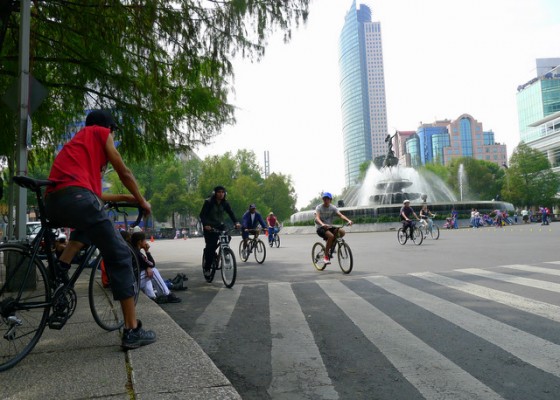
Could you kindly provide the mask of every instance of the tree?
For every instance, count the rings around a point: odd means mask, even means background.
[[[544,206],[558,203],[556,197],[560,184],[560,177],[552,171],[550,163],[544,154],[537,150],[531,148],[524,143],[520,143],[514,152],[510,160],[510,164],[506,172],[505,183],[502,193],[502,197],[519,206]]]
[[[257,60],[263,56],[269,35],[276,30],[282,30],[286,41],[291,38],[291,28],[307,20],[309,0],[261,1],[244,0],[222,1],[185,0],[180,2],[159,0],[130,1],[66,0],[32,1],[31,18],[30,73],[48,89],[48,96],[33,116],[33,144],[50,153],[76,122],[84,120],[84,110],[96,107],[113,108],[122,126],[122,154],[130,153],[138,159],[145,159],[148,154],[160,154],[205,143],[220,132],[223,126],[234,122],[234,106],[227,101],[234,77],[232,58],[239,56]],[[19,28],[18,1],[5,1],[0,8],[0,94],[4,94],[18,75],[18,46]],[[12,157],[17,129],[16,114],[2,103],[0,109],[0,155]]]
[[[449,166],[449,176],[447,183],[458,195],[460,192],[460,181],[462,180],[463,200],[493,200],[502,189],[504,177],[504,169],[500,166],[494,163],[484,160],[478,160],[471,157],[460,157],[452,160]],[[459,170],[461,165],[463,165],[463,175],[461,180],[459,178]]]

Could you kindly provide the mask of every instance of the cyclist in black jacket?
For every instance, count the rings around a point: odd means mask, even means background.
[[[205,261],[204,270],[210,269],[214,259],[215,252],[218,246],[219,234],[212,229],[222,229],[226,212],[238,230],[240,225],[229,203],[226,199],[226,189],[222,186],[216,186],[211,197],[207,198],[204,202],[199,215],[203,228],[203,233],[205,240],[205,247],[204,251]]]

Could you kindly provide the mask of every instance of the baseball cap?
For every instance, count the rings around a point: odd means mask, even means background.
[[[333,198],[331,193],[329,192],[324,192],[322,196],[323,200],[324,198],[328,198],[332,200],[332,198]]]
[[[86,116],[86,126],[91,126],[96,125],[111,129],[111,131],[118,129],[118,126],[115,121],[111,113],[107,110],[93,110]]]
[[[404,204],[410,203],[410,200],[404,200],[403,203]]]
[[[141,230],[140,226],[135,226],[132,230],[133,233],[142,232],[142,228]]]
[[[256,208],[255,204],[250,204],[249,207],[249,209],[255,209]]]

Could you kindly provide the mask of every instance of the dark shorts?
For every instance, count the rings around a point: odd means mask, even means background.
[[[69,239],[89,245],[93,243],[99,250],[104,259],[111,284],[114,300],[122,300],[134,296],[136,281],[133,275],[132,260],[128,245],[115,227],[111,219],[103,208],[103,203],[96,195],[87,189],[76,187],[69,187],[49,194],[45,200],[47,217],[53,226],[74,228]]]
[[[321,238],[326,239],[327,239],[326,235],[325,235],[327,230],[334,234],[336,229],[337,228],[332,227],[328,228],[322,226],[318,228],[317,228],[316,232]]]

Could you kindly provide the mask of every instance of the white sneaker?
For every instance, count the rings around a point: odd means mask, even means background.
[[[325,265],[331,264],[330,263],[330,259],[328,257],[324,257],[323,261]]]

